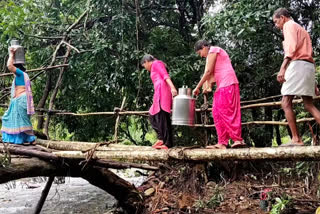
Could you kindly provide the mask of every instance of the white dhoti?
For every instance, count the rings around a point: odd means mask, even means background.
[[[310,96],[315,96],[315,66],[313,63],[301,60],[296,60],[291,62],[287,68],[285,73],[285,77],[284,77],[286,81],[283,84],[281,90],[281,94],[284,95]]]

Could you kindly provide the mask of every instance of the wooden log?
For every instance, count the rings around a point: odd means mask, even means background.
[[[39,145],[49,148],[57,150],[78,151],[87,151],[96,148],[96,150],[99,151],[105,151],[116,150],[114,151],[123,150],[131,151],[134,150],[145,150],[143,151],[155,150],[151,147],[147,146],[140,146],[116,144],[102,145],[97,148],[96,147],[99,143],[84,142],[66,141],[57,141],[47,140],[37,139],[36,142]],[[102,144],[106,142],[101,142]]]
[[[297,160],[320,160],[320,146],[290,147],[247,148],[243,149],[229,149],[225,150],[203,149],[174,148],[167,150],[157,150],[150,147],[136,146],[129,146],[117,144],[112,144],[102,148],[98,147],[93,157],[97,159],[118,160],[151,161],[166,161],[170,159],[201,160],[203,161],[218,160],[288,160],[292,159]],[[80,159],[84,159],[87,155],[87,151],[96,147],[97,143],[79,142],[56,141],[38,140],[36,141],[43,146],[60,150],[69,150],[67,151],[57,151],[52,153],[55,155],[63,158]],[[110,149],[108,147],[117,149],[116,150]]]
[[[260,148],[226,149],[228,150],[202,149],[174,148],[167,150],[155,150],[146,152],[137,150],[135,151],[95,151],[94,158],[98,159],[142,161],[167,161],[171,159],[198,161],[230,160],[268,160],[272,161],[285,160],[320,160],[320,146],[305,146],[303,147],[298,146],[294,147],[282,147]],[[85,158],[87,154],[86,152],[76,151],[61,151],[52,153],[60,157],[75,159]]]
[[[136,168],[148,170],[155,171],[159,169],[160,168],[152,166],[145,164],[138,164],[134,163],[118,162],[113,161],[97,160],[91,160],[89,164],[91,165],[103,167],[115,169],[119,169]]]
[[[143,198],[135,187],[109,170],[100,167],[92,166],[86,167],[83,171],[78,161],[69,161],[62,164],[54,164],[48,161],[42,160],[38,158],[20,157],[12,157],[11,162],[9,167],[0,167],[0,183],[5,183],[14,180],[27,177],[46,176],[58,176],[81,177],[85,179],[90,183],[104,190],[115,197],[119,202],[120,206],[124,208],[129,213],[140,213],[143,206]]]
[[[32,157],[36,157],[40,158],[44,160],[53,161],[60,161],[61,158],[60,158],[53,154],[48,152],[49,151],[44,151],[41,147],[33,146],[23,146],[11,144],[6,145],[8,146],[0,145],[0,155],[1,153],[5,153],[9,150],[10,154],[21,155]]]
[[[41,159],[50,161],[51,162],[53,161],[57,163],[67,161],[69,160],[64,160],[68,157],[59,157],[54,154],[52,154],[50,150],[37,146],[21,146],[9,145],[5,147],[2,145],[0,145],[0,152],[2,151],[3,153],[8,152],[11,154],[16,155],[23,155],[31,157],[37,157]],[[153,171],[158,170],[158,167],[156,167],[145,164],[130,163],[113,161],[107,160],[92,160],[88,162],[92,166],[99,166],[104,168],[121,169],[134,168],[138,168],[147,170],[151,170]],[[79,158],[85,160],[87,157],[83,158]],[[78,160],[81,161],[83,160]]]

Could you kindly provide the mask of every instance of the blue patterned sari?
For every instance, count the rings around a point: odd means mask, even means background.
[[[2,141],[8,143],[20,144],[25,143],[29,143],[35,141],[36,137],[34,136],[33,131],[32,124],[30,120],[30,116],[34,113],[33,101],[30,81],[28,75],[25,73],[23,73],[25,82],[26,92],[22,94],[18,97],[15,97],[15,78],[13,81],[11,92],[11,101],[8,109],[2,117],[2,126],[1,130],[2,134]]]

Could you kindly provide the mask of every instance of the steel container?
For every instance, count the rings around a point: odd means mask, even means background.
[[[191,89],[186,86],[181,87],[183,88],[179,88],[179,92],[177,96],[173,98],[172,122],[173,125],[181,125],[190,126],[194,125],[195,111],[195,100],[191,95]]]
[[[14,60],[14,64],[25,64],[25,53],[24,49],[19,43],[19,41],[14,39],[15,40],[11,40],[10,45],[9,49],[10,48],[15,48],[16,50]],[[10,51],[9,52],[10,54]]]

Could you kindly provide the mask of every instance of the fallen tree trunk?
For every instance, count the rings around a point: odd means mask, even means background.
[[[167,161],[171,159],[198,161],[230,160],[268,160],[272,161],[285,160],[320,160],[320,146],[307,146],[303,147],[283,147],[261,148],[254,148],[232,149],[223,150],[209,149],[197,149],[177,148],[169,149],[168,151],[164,150],[142,151],[137,147],[135,151],[127,151],[123,150],[115,151],[96,151],[93,156],[94,159],[104,159],[140,161]],[[52,153],[57,156],[65,158],[82,159],[87,156],[87,152],[75,151],[58,151]]]
[[[52,162],[60,162],[64,159],[68,159],[68,157],[60,157],[56,155],[51,151],[45,148],[40,147],[36,146],[30,146],[26,147],[24,146],[19,146],[11,145],[11,144],[7,146],[0,145],[0,151],[5,151],[3,152],[11,153],[17,155],[25,155],[31,157],[38,157],[38,158]],[[106,168],[118,169],[137,168],[148,170],[152,170],[153,171],[158,170],[158,167],[151,166],[146,164],[142,164],[132,163],[114,161],[106,160],[86,159],[88,158],[87,156],[82,158],[77,158],[82,162],[78,163],[81,165],[88,164],[92,166],[98,166]]]
[[[107,151],[116,150],[116,151],[120,150],[124,150],[128,151],[135,150],[138,148],[141,152],[143,150],[145,151],[154,150],[152,147],[148,146],[136,146],[132,145],[112,144],[108,144],[108,142],[95,143],[87,142],[66,141],[59,141],[47,140],[37,139],[36,141],[38,145],[40,145],[44,147],[53,149],[57,150],[74,151],[88,151],[94,149],[96,149],[96,151]]]
[[[24,156],[20,157],[12,156],[12,154],[26,155],[29,149],[21,148],[8,147],[8,152],[10,149],[11,159],[9,167],[0,167],[0,183],[4,183],[9,181],[27,177],[46,176],[62,176],[79,177],[83,178],[93,185],[94,185],[104,190],[115,197],[119,201],[119,205],[125,209],[129,213],[140,213],[143,206],[143,198],[135,187],[135,186],[121,178],[109,170],[92,164],[93,163],[87,164],[85,168],[80,164],[80,160],[70,160],[57,157],[52,161],[49,160],[48,155],[44,156],[46,160],[35,157],[26,157]],[[29,155],[34,155],[35,153],[41,154],[41,151],[32,151]],[[50,155],[54,157],[54,154]]]
[[[93,159],[121,160],[140,161],[166,161],[172,159],[196,161],[228,160],[320,160],[320,146],[275,147],[259,148],[254,148],[232,149],[222,150],[195,148],[192,149],[188,148],[174,148],[167,150],[156,150],[151,147],[141,146],[130,146],[115,144],[111,144],[107,146],[100,146],[96,143],[80,142],[54,141],[39,140],[38,143],[49,148],[63,150],[69,150],[67,151],[56,151],[52,153],[58,156],[64,158],[79,159],[83,159],[88,156],[88,151],[92,152],[95,147],[95,150],[93,155]]]

